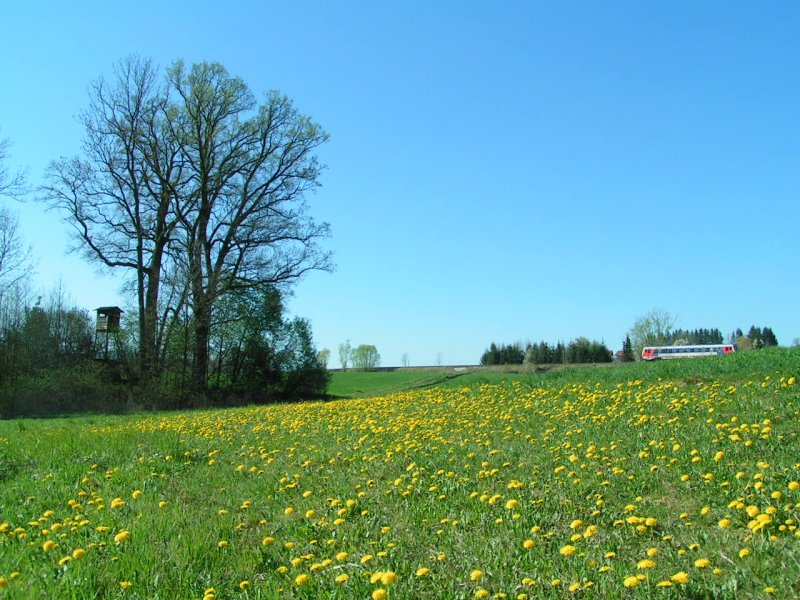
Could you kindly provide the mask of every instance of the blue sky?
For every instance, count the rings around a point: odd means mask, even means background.
[[[335,273],[310,273],[295,289],[289,310],[311,320],[318,346],[335,350],[342,341],[376,344],[385,365],[398,365],[406,352],[412,364],[434,364],[439,352],[446,364],[473,364],[490,342],[568,340],[583,335],[618,349],[635,318],[657,307],[672,313],[683,328],[771,326],[783,345],[800,336],[797,234],[800,215],[800,4],[794,2],[248,2],[214,2],[29,2],[3,2],[0,12],[0,135],[13,141],[11,167],[25,166],[36,185],[50,160],[79,153],[82,133],[75,117],[88,103],[87,86],[123,57],[137,53],[167,67],[174,59],[219,61],[258,93],[278,88],[332,134],[319,156],[327,166],[320,189],[309,199],[313,216],[331,223]],[[17,206],[22,232],[37,257],[36,285],[46,290],[60,279],[78,305],[87,308],[122,302],[118,281],[66,252],[69,228],[33,201]]]

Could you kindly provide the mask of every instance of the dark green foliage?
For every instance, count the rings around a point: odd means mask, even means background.
[[[247,402],[262,402],[272,400],[295,400],[319,397],[325,394],[329,376],[319,359],[319,354],[314,346],[310,323],[303,319],[284,320],[281,295],[274,286],[262,286],[237,292],[220,302],[216,317],[220,324],[215,327],[217,334],[212,341],[211,356],[214,369],[209,378],[209,387],[215,392],[228,398],[235,397]]]
[[[545,342],[527,345],[523,351],[522,344],[498,345],[494,343],[483,353],[480,364],[486,366],[493,365],[534,364],[547,364],[609,362],[613,361],[613,353],[601,342],[591,341],[581,336],[566,346],[560,342],[554,346],[549,345]]]
[[[613,358],[613,353],[601,342],[591,341],[584,337],[579,337],[568,345],[566,351],[566,363],[581,363],[612,362]]]
[[[488,365],[517,364],[523,364],[525,356],[525,352],[519,343],[507,345],[500,345],[499,347],[493,342],[488,349],[483,354],[481,358],[481,365]]]
[[[40,369],[26,373],[4,382],[0,388],[0,417],[41,416],[50,416],[81,412],[122,412],[133,408],[133,397],[129,389],[121,385],[111,366],[92,360],[85,360],[74,365]]]
[[[702,328],[690,331],[681,329],[674,330],[671,334],[669,344],[675,344],[679,342],[683,345],[704,345],[719,344],[723,343],[723,336],[720,330],[716,328],[708,329]]]
[[[54,297],[42,306],[41,299],[32,306],[23,306],[17,313],[7,309],[3,314],[3,326],[0,332],[0,417],[53,415],[79,411],[117,411],[127,407],[127,393],[122,390],[119,374],[113,365],[108,365],[94,361],[93,329],[91,320],[86,311],[65,307],[59,297]]]
[[[737,344],[740,350],[752,350],[770,347],[778,346],[778,341],[776,335],[770,327],[759,327],[752,325],[745,336],[741,329],[737,329],[731,336],[731,342]]]
[[[633,362],[635,359],[635,355],[632,343],[629,335],[627,335],[623,343],[623,347],[621,361],[624,362]]]

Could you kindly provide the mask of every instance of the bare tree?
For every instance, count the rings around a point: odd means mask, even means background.
[[[655,309],[638,318],[635,322],[629,333],[631,339],[637,356],[641,355],[642,349],[646,346],[662,345],[667,344],[676,323],[676,319],[665,310]]]
[[[19,235],[18,221],[15,215],[6,207],[0,207],[0,297],[7,290],[15,286],[30,274],[32,261],[30,248],[25,246]]]
[[[289,99],[273,91],[260,105],[242,80],[230,76],[220,64],[200,63],[187,71],[181,61],[170,67],[163,82],[149,61],[132,58],[117,64],[111,85],[100,79],[91,89],[91,103],[82,118],[86,134],[82,156],[53,162],[44,194],[50,205],[61,209],[74,229],[77,250],[108,268],[125,269],[134,274],[138,308],[139,356],[142,374],[158,371],[159,347],[183,307],[191,308],[192,386],[198,393],[206,390],[214,306],[225,294],[262,285],[287,286],[311,269],[331,269],[330,253],[321,251],[317,242],[328,235],[328,225],[315,223],[306,213],[305,194],[317,186],[321,166],[313,152],[329,135],[308,118],[297,113]],[[160,300],[161,286],[167,276],[171,304]],[[183,329],[189,331],[184,312]]]
[[[72,227],[76,242],[73,248],[89,259],[111,269],[129,270],[134,277],[138,312],[140,370],[145,378],[158,370],[159,295],[164,266],[178,219],[175,205],[178,200],[177,191],[181,184],[183,167],[177,143],[168,135],[168,95],[166,87],[159,83],[158,70],[147,60],[128,58],[116,65],[111,83],[101,78],[90,89],[90,105],[81,118],[85,133],[82,156],[54,161],[48,169],[48,184],[43,188],[44,196],[51,206],[61,210]]]
[[[350,362],[353,352],[349,339],[346,342],[339,345],[338,350],[340,364],[343,371],[346,371]]]
[[[305,194],[317,187],[321,167],[313,151],[328,139],[328,134],[307,117],[299,114],[288,98],[276,92],[269,93],[259,106],[243,80],[230,76],[221,64],[197,63],[187,72],[182,62],[177,62],[168,72],[169,84],[176,97],[170,124],[189,178],[177,205],[190,282],[191,302],[194,321],[194,359],[192,379],[196,391],[205,390],[209,360],[208,348],[214,303],[229,291],[268,284],[280,286],[293,282],[310,270],[331,270],[330,253],[319,250],[318,241],[328,235],[329,225],[316,223],[306,212]]]

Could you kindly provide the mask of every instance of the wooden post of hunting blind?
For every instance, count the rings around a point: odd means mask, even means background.
[[[97,314],[95,343],[99,334],[104,337],[104,353],[103,360],[109,361],[109,344],[110,334],[119,332],[122,309],[115,306],[101,307],[96,309]]]

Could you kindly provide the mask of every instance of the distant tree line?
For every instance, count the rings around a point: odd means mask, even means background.
[[[691,330],[677,329],[671,332],[670,338],[670,344],[675,345],[710,345],[723,343],[723,336],[719,329],[714,328],[710,329],[699,329]]]
[[[591,341],[584,337],[580,337],[565,345],[562,341],[552,345],[544,341],[537,343],[527,343],[524,347],[521,343],[507,344],[501,344],[491,343],[480,358],[480,365],[546,364],[611,362],[613,358],[613,353],[603,342]]]

